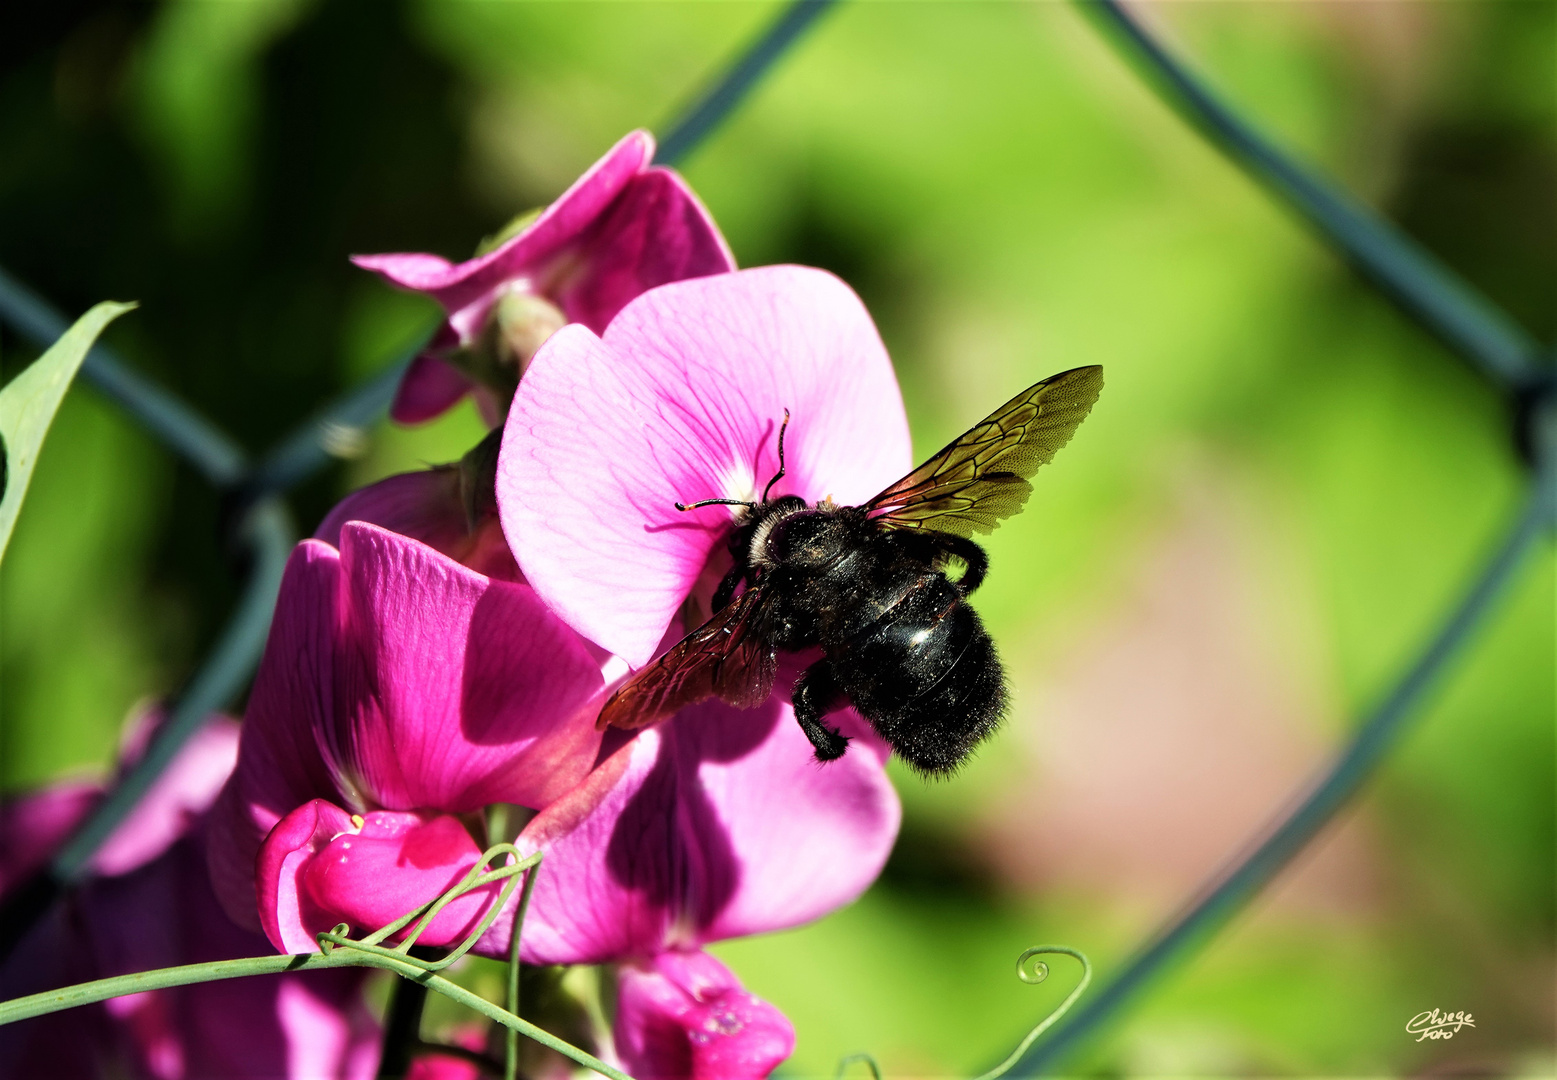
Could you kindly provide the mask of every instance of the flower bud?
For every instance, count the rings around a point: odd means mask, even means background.
[[[489,318],[489,325],[495,325],[500,356],[505,365],[511,364],[520,376],[543,343],[568,321],[560,309],[542,296],[510,286],[496,302]]]
[[[494,392],[505,410],[526,367],[544,342],[568,321],[561,309],[542,296],[528,291],[529,282],[521,280],[506,285],[491,306],[479,336],[470,344],[452,351],[446,358],[473,380]]]
[[[503,430],[500,426],[494,429],[474,447],[463,456],[458,465],[459,495],[465,514],[468,533],[474,533],[487,520],[496,516],[495,480]]]

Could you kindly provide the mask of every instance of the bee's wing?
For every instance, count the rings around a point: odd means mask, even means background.
[[[672,715],[681,708],[716,695],[728,704],[747,709],[765,702],[772,688],[777,667],[776,652],[759,631],[764,605],[760,587],[751,587],[660,657],[631,677],[604,705],[596,726],[634,729],[651,725]]]
[[[1102,367],[1090,366],[1059,373],[1025,390],[863,507],[883,527],[932,530],[970,537],[974,532],[991,533],[1000,520],[1019,511],[1032,491],[1028,479],[1064,446],[1095,403],[1102,387]]]

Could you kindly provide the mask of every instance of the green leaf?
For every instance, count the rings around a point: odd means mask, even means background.
[[[42,443],[68,387],[96,339],[109,322],[137,305],[105,300],[86,313],[40,357],[0,391],[0,448],[3,452],[3,470],[0,475],[0,556],[2,559]]]

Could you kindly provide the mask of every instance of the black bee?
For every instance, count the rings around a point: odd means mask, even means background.
[[[729,546],[735,562],[713,597],[714,616],[618,689],[601,711],[600,727],[639,728],[665,719],[684,706],[715,696],[737,707],[754,707],[769,697],[777,669],[777,652],[821,648],[823,657],[807,668],[792,690],[795,715],[821,762],[839,758],[849,740],[822,721],[827,712],[851,702],[898,754],[924,775],[954,771],[1002,719],[1008,697],[997,651],[967,598],[984,580],[989,563],[972,532],[990,533],[1000,520],[1019,511],[1031,492],[1030,477],[1065,445],[1097,399],[1102,385],[1101,367],[1089,366],[1058,374],[1025,390],[919,467],[862,506],[808,505],[799,496],[767,497],[784,472],[783,426],[779,436],[779,469],[757,503],[715,498],[677,507],[684,511],[716,503],[742,507]],[[946,573],[954,560],[963,566],[959,578]]]

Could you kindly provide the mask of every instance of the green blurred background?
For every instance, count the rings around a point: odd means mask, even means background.
[[[978,598],[1016,683],[1012,723],[961,777],[939,785],[897,776],[908,813],[888,872],[861,902],[810,927],[715,949],[799,1027],[791,1075],[829,1075],[840,1054],[870,1050],[891,1075],[936,1076],[989,1067],[1071,985],[1070,968],[1035,990],[1012,975],[1021,948],[1053,940],[1088,950],[1104,974],[1297,789],[1400,671],[1518,507],[1521,474],[1501,401],[1167,112],[1070,6],[1055,3],[854,3],[831,13],[684,169],[745,265],[795,260],[836,270],[863,295],[898,365],[919,451],[928,452],[1037,377],[1086,363],[1107,366],[1104,398],[1021,515],[993,537],[994,577]],[[10,5],[0,24],[0,263],[73,315],[103,297],[142,302],[107,334],[124,355],[259,451],[329,399],[387,364],[431,325],[433,310],[348,266],[349,253],[425,249],[458,259],[515,212],[546,202],[627,129],[660,129],[777,10],[772,4],[176,2]],[[1545,544],[1363,801],[1248,911],[1075,1064],[1109,1075],[1552,1074],[1554,1032],[1554,559]],[[1406,228],[1547,342],[1557,333],[1557,6],[1549,0],[1152,4],[1143,15],[1276,135]],[[48,442],[0,580],[0,780],[8,791],[106,767],[131,704],[177,687],[234,603],[239,571],[216,539],[221,509],[211,491],[88,388],[72,392]],[[365,451],[292,495],[304,531],[351,486],[462,453],[481,433],[471,410],[418,429],[375,428]],[[1478,1025],[1445,1042],[1414,1042],[1405,1022],[1432,1007],[1473,1012]],[[0,339],[6,378],[34,355],[9,334]]]

